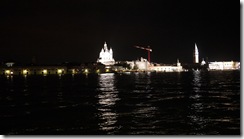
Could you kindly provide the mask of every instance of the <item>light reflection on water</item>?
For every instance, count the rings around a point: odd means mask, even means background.
[[[131,115],[133,115],[133,119],[131,122],[132,126],[130,128],[132,129],[130,133],[131,134],[162,134],[165,132],[161,130],[160,129],[160,120],[158,120],[159,113],[158,106],[154,105],[153,103],[158,100],[157,95],[154,94],[154,89],[152,85],[152,78],[151,73],[138,73],[140,74],[135,74],[135,79],[134,81],[135,85],[131,95],[135,95],[134,100],[135,98],[135,102],[133,108],[134,108],[132,112],[131,111]]]
[[[98,105],[99,103],[98,109],[100,112],[98,113],[99,117],[102,122],[100,123],[98,123],[100,127],[100,130],[105,131],[109,134],[114,134],[115,129],[117,128],[115,124],[116,124],[117,120],[117,114],[113,108],[116,104],[116,100],[117,102],[119,100],[118,96],[118,92],[114,84],[115,80],[115,76],[114,73],[108,73],[104,74],[100,74],[98,78],[99,90],[100,92],[97,97],[98,97]]]
[[[193,100],[193,103],[189,106],[191,110],[188,116],[187,116],[190,120],[190,121],[189,125],[193,127],[192,128],[196,129],[194,130],[196,131],[190,134],[205,134],[202,130],[205,128],[208,123],[208,120],[203,117],[201,112],[203,111],[204,107],[202,101],[202,94],[200,94],[205,92],[202,92],[200,87],[202,86],[201,81],[202,83],[201,75],[201,71],[193,71],[193,79],[192,83],[193,87],[193,91],[189,98]]]
[[[192,72],[172,73],[149,73],[113,74],[86,75],[38,76],[0,76],[0,101],[1,105],[0,122],[3,128],[2,133],[5,134],[86,134],[117,134],[126,135],[135,134],[140,135],[145,134],[156,135],[154,134],[175,135],[202,134],[208,135],[215,134],[240,134],[240,80],[239,78],[240,72],[209,72],[196,71]]]

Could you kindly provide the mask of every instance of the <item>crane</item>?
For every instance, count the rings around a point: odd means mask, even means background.
[[[150,46],[146,47],[137,46],[133,46],[140,49],[147,50],[148,52],[148,61],[150,64],[150,52],[152,52],[152,48],[151,50]]]

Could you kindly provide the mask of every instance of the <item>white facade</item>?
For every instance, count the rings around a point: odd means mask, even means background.
[[[209,62],[209,70],[231,70],[240,69],[240,62],[228,61],[224,61],[222,62]]]
[[[201,63],[201,66],[205,65],[206,63],[204,60],[204,58]]]
[[[177,60],[177,64],[176,66],[172,65],[159,65],[155,66],[150,64],[147,60],[148,59],[141,58],[140,60],[132,61],[127,61],[127,64],[129,64],[133,70],[135,67],[135,69],[143,71],[149,71],[164,72],[179,72],[183,71],[183,69],[180,62],[178,61],[180,60]]]
[[[199,63],[199,52],[196,44],[195,43],[195,47],[193,55],[193,62],[195,63]]]
[[[141,57],[141,59],[140,60],[132,61],[127,61],[127,65],[128,63],[130,65],[132,69],[142,70],[145,71],[143,70],[148,70],[150,66],[150,63],[147,61],[148,60]]]
[[[6,65],[8,67],[14,67],[12,66],[16,63],[12,62],[7,62]]]
[[[176,66],[170,65],[165,66],[167,65],[163,66],[165,65],[162,66],[152,66],[151,65],[150,70],[158,72],[179,72],[183,71],[183,69],[180,62],[179,61],[178,59],[177,61],[177,65]]]
[[[138,69],[141,70],[148,70],[148,68],[150,64],[147,60],[148,59],[145,59],[141,57],[141,59],[140,60],[136,60],[135,63]]]
[[[100,51],[99,57],[97,61],[98,62],[99,62],[105,65],[114,65],[115,64],[115,60],[113,58],[113,53],[112,48],[108,49],[107,46],[106,42],[105,41],[104,48],[102,48],[101,53]]]

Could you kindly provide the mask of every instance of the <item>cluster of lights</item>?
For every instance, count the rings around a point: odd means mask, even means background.
[[[12,72],[9,68],[8,70],[6,70],[3,72],[7,75],[13,75],[13,70]],[[56,73],[59,74],[59,75],[64,74],[64,69],[56,69]],[[21,73],[24,75],[28,75],[29,71],[28,69],[23,69]],[[90,69],[86,68],[84,70],[83,68],[83,73],[86,74],[90,73],[91,72]],[[43,69],[41,70],[43,75],[47,75],[48,74],[48,70],[47,69]],[[72,74],[74,74],[78,73],[76,69],[72,69]],[[105,68],[105,72],[110,72],[111,70],[111,68]],[[101,69],[96,69],[96,73],[100,73],[101,71]],[[118,69],[115,69],[115,71],[118,71]]]

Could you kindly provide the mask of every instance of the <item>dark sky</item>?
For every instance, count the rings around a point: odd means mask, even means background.
[[[109,47],[113,48],[115,60],[119,61],[124,60],[134,60],[140,57],[147,57],[147,52],[133,47],[134,45],[147,46],[149,45],[153,50],[151,58],[152,62],[167,63],[175,63],[178,57],[182,63],[191,63],[194,43],[197,43],[200,54],[200,59],[208,57],[209,61],[222,60],[240,60],[240,1],[217,1],[213,0],[209,1],[205,1],[144,0],[48,0],[50,1],[41,0],[25,1],[1,0],[0,5],[0,62],[5,61],[12,60],[23,63],[30,63],[33,56],[36,57],[37,62],[50,64],[53,63],[59,63],[67,61],[72,62],[96,62],[105,40]]]

